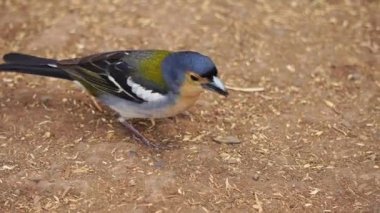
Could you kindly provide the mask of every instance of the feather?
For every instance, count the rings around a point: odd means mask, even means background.
[[[53,59],[50,59],[33,56],[19,53],[8,53],[3,56],[3,60],[7,63],[17,64],[28,65],[49,65],[47,64],[55,65],[57,61]]]
[[[5,71],[10,71],[29,74],[51,77],[59,78],[69,80],[73,80],[68,73],[61,69],[57,68],[57,60],[44,58],[24,54],[16,53],[7,53],[3,58],[6,63],[0,65],[0,70]]]
[[[165,96],[161,94],[153,92],[152,90],[149,90],[134,82],[130,76],[127,80],[127,84],[131,87],[132,91],[133,92],[140,98],[148,102],[154,102],[159,101],[165,99]]]

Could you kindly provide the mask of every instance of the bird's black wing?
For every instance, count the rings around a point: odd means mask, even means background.
[[[91,93],[96,96],[108,93],[127,100],[137,103],[142,103],[146,101],[133,92],[131,86],[127,84],[128,78],[132,77],[136,70],[136,68],[131,66],[126,62],[125,57],[128,57],[129,53],[128,51],[117,51],[113,52],[109,52],[92,55],[83,58],[63,60],[58,62],[57,66],[70,74],[72,78],[78,81]]]

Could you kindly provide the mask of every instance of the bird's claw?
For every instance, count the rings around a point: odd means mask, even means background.
[[[139,135],[133,134],[133,138],[142,144],[148,147],[156,149],[160,149],[162,148],[161,146],[151,142],[146,138],[142,136],[142,137]]]
[[[132,132],[133,136],[137,141],[146,146],[152,148],[157,149],[161,149],[161,146],[158,145],[154,143],[152,143],[145,137],[125,119],[123,118],[119,118],[119,122],[121,122],[126,128]]]

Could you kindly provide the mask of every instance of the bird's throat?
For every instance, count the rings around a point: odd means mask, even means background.
[[[195,103],[199,97],[203,90],[199,85],[197,85],[187,84],[182,87],[180,91],[180,94],[174,105],[170,108],[170,114],[175,115],[182,112],[186,110],[190,107],[195,104]]]

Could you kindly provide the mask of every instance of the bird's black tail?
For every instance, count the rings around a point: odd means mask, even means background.
[[[2,71],[17,72],[38,75],[52,77],[64,79],[68,80],[72,80],[69,74],[63,70],[57,67],[57,60],[51,59],[42,58],[18,53],[9,53],[5,55],[4,54],[3,59],[6,63],[0,64],[0,72]]]

